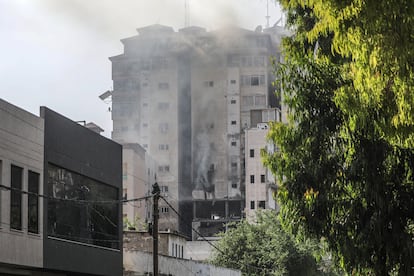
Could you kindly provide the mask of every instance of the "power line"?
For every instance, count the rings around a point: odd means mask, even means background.
[[[55,201],[64,201],[77,203],[82,204],[121,204],[130,202],[134,202],[144,200],[148,200],[146,199],[152,198],[152,195],[145,196],[137,198],[128,199],[114,200],[86,200],[69,198],[65,198],[49,196],[32,192],[26,191],[20,189],[7,186],[0,184],[0,189],[4,189],[10,191],[18,191],[18,192],[23,194],[32,195],[46,199],[52,200]]]

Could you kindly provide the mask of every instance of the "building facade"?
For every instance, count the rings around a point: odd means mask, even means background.
[[[0,170],[1,174],[0,205],[1,222],[0,233],[0,275],[120,275],[122,271],[122,218],[120,201],[122,189],[122,153],[121,146],[45,107],[40,108],[40,118],[0,99]]]
[[[44,256],[43,251],[44,229],[43,218],[44,200],[34,195],[20,192],[21,191],[43,194],[44,130],[44,122],[41,118],[14,106],[0,99],[0,186],[0,224],[0,274],[10,274],[16,271],[23,272],[25,267],[30,267],[34,269],[39,269],[43,268]]]
[[[135,200],[151,195],[152,190],[152,186],[156,181],[156,163],[149,155],[142,146],[136,143],[134,144],[127,143],[122,145],[123,151],[123,173],[122,177],[123,185],[123,199],[128,201],[123,204],[123,215],[124,229],[129,229],[142,230],[146,228],[146,222],[151,219],[152,214],[151,205],[152,207],[152,202],[150,198],[143,200]],[[166,187],[161,187],[163,194],[169,191],[164,188]]]
[[[274,92],[271,61],[269,57],[280,57],[275,31],[253,31],[237,28],[227,28],[209,32],[199,27],[189,27],[175,31],[170,27],[159,25],[153,25],[138,29],[138,35],[121,40],[124,45],[124,54],[111,57],[114,88],[112,100],[113,139],[121,143],[137,143],[143,146],[158,164],[157,179],[159,185],[167,187],[169,202],[181,215],[181,219],[165,205],[165,216],[160,218],[160,223],[164,222],[171,229],[191,236],[191,227],[196,228],[201,235],[210,236],[224,229],[229,221],[239,220],[243,215],[245,199],[244,146],[244,130],[251,126],[251,110],[261,109],[269,107],[279,107],[280,103]]]
[[[277,183],[271,171],[263,165],[261,152],[264,150],[270,151],[270,152],[274,151],[274,145],[267,141],[267,136],[269,129],[268,123],[271,121],[282,122],[282,115],[279,109],[264,109],[262,110],[255,110],[251,111],[252,122],[256,122],[256,126],[245,130],[245,173],[246,183],[245,210],[246,218],[250,221],[255,221],[257,210],[264,209],[269,209],[278,210],[278,206],[275,200],[275,197],[277,189]]]

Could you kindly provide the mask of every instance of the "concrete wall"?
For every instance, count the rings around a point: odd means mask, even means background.
[[[175,257],[183,258],[187,256],[186,247],[186,239],[181,235],[175,233],[169,232],[160,232],[159,235],[158,249],[160,254]],[[152,252],[153,241],[152,236],[148,232],[134,231],[124,231],[124,249],[129,250],[135,251]]]
[[[44,121],[40,118],[0,99],[0,184],[10,187],[11,171],[11,165],[15,165],[23,168],[23,174],[22,189],[27,192],[28,186],[28,170],[33,171],[40,174],[40,189],[39,193],[43,195],[43,157],[44,143],[43,141]],[[16,264],[34,267],[43,267],[43,229],[42,225],[43,217],[43,200],[39,198],[39,234],[29,234],[27,229],[28,225],[28,198],[26,194],[22,194],[22,231],[10,230],[10,190],[0,189],[0,263]]]
[[[229,269],[215,266],[190,260],[179,259],[160,255],[158,260],[159,262],[159,271],[161,275],[182,276],[191,276],[195,275],[210,276],[241,276],[241,272],[238,270]],[[149,275],[147,273],[152,272],[153,270],[152,254],[138,251],[134,251],[124,250],[124,275]]]
[[[212,257],[213,249],[212,245],[205,241],[187,241],[185,246],[185,250],[187,253],[186,257],[187,259],[191,259],[197,261],[206,261]],[[214,241],[210,241],[214,244],[216,242]]]

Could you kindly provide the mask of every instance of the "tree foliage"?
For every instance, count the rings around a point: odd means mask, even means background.
[[[289,124],[272,124],[269,137],[278,146],[278,151],[266,154],[265,162],[279,178],[281,185],[278,194],[281,205],[281,224],[292,233],[319,238],[324,237],[345,270],[353,274],[386,275],[392,273],[400,275],[412,275],[414,264],[413,228],[414,214],[414,161],[413,67],[412,42],[414,38],[410,28],[414,15],[414,9],[405,1],[353,1],[315,0],[311,1],[283,0],[282,4],[288,15],[288,21],[294,28],[295,34],[284,41],[285,64],[280,66],[276,73],[283,91],[285,103],[291,111]]]
[[[221,236],[221,240],[217,244],[219,250],[215,252],[212,261],[213,264],[241,270],[244,275],[307,275],[305,276],[319,275],[323,272],[318,272],[316,261],[311,253],[317,245],[310,243],[303,243],[299,246],[281,227],[275,213],[271,211],[258,213],[257,223],[250,223],[246,221],[241,222]]]

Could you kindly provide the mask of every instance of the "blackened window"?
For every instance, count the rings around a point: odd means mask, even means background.
[[[237,142],[236,141],[232,141],[231,144],[231,146],[237,146]]]
[[[254,175],[250,175],[250,183],[255,183],[255,176]]]
[[[231,125],[236,125],[236,121],[234,119],[232,122],[231,120]]]
[[[231,103],[232,104],[236,104],[236,100],[233,100],[232,98]]]
[[[38,197],[39,191],[39,174],[35,172],[29,171],[28,176],[28,193],[29,191],[28,198],[28,232],[33,233],[39,233],[39,195]]]
[[[47,232],[49,236],[69,240],[105,247],[119,249],[119,238],[118,231],[120,226],[118,222],[118,189],[71,171],[48,164],[47,177],[47,183],[48,195],[52,198],[48,200],[47,213],[48,219]]]
[[[265,176],[263,173],[261,176],[261,183],[265,183]]]
[[[253,158],[254,156],[254,149],[250,149],[250,157]]]
[[[22,191],[21,193],[22,185],[22,179],[23,169],[19,167],[12,165],[11,168],[11,197],[10,220],[10,228],[18,230],[22,230]]]
[[[255,208],[255,202],[254,201],[250,201],[250,209],[254,210]]]
[[[237,188],[237,183],[232,183],[232,188]]]
[[[259,201],[258,204],[258,208],[263,209],[265,209],[265,201]]]

